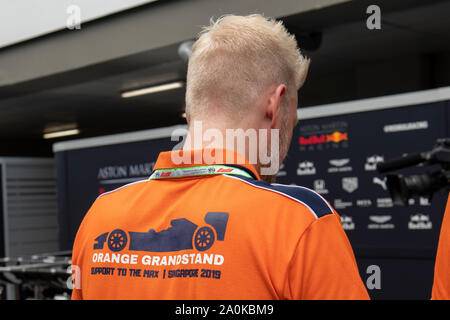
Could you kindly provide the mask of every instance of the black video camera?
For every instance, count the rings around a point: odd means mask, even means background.
[[[400,158],[378,164],[377,169],[379,173],[383,173],[421,164],[424,165],[432,165],[439,164],[441,168],[438,170],[432,171],[419,175],[404,176],[391,174],[387,175],[387,186],[394,204],[406,206],[410,198],[415,195],[427,195],[430,199],[434,192],[446,187],[450,186],[450,138],[438,139],[434,148],[430,151],[406,155]]]

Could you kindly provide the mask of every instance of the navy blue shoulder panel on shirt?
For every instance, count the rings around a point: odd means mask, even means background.
[[[307,188],[299,186],[290,185],[274,184],[270,184],[264,181],[247,178],[239,176],[239,177],[234,176],[232,177],[246,182],[256,187],[264,189],[278,193],[299,202],[308,207],[317,218],[330,214],[334,213],[332,209],[329,205],[320,195],[313,191]]]

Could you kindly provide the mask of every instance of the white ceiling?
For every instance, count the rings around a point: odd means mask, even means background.
[[[8,32],[0,32],[0,48],[40,36],[52,32],[66,28],[68,21],[75,11],[68,10],[69,7],[74,5],[79,7],[80,13],[81,23],[94,20],[105,16],[125,10],[144,4],[157,1],[158,0],[51,0],[16,0],[12,1],[0,1],[0,30]]]

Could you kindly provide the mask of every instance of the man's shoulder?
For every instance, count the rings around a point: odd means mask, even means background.
[[[317,218],[330,214],[334,214],[334,210],[323,197],[316,192],[308,188],[296,185],[287,185],[275,183],[271,184],[261,180],[258,180],[241,177],[230,177],[249,185],[249,187],[263,190],[269,194],[273,195],[274,198],[280,201],[280,203],[296,203],[306,208]]]

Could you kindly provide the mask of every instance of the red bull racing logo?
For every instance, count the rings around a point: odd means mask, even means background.
[[[333,142],[338,143],[342,141],[346,141],[348,140],[347,133],[342,133],[338,131],[336,131],[331,134],[328,134],[327,137],[327,142]]]
[[[338,143],[344,141],[348,141],[348,136],[347,132],[334,131],[333,133],[328,134],[312,135],[308,137],[306,137],[300,136],[299,141],[300,146],[305,146],[314,145],[328,143]]]

